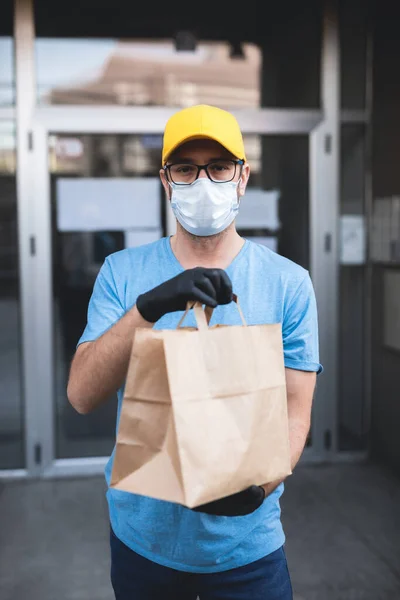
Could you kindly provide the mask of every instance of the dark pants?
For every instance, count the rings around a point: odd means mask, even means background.
[[[111,578],[116,600],[194,600],[198,597],[202,600],[293,600],[291,583],[283,547],[264,558],[243,567],[212,574],[195,574],[183,572],[161,566],[135,553],[121,542],[111,530]]]

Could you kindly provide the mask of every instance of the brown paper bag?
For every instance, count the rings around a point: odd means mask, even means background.
[[[139,329],[135,331],[118,429],[111,481],[112,488],[182,504],[191,508],[242,490],[253,484],[265,484],[291,474],[288,429],[287,404],[281,324],[246,326],[241,312],[243,326],[208,326],[210,312],[196,303],[193,307],[198,328],[180,328],[183,319],[176,330]]]

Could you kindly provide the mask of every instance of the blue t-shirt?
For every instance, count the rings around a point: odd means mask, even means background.
[[[111,525],[118,538],[135,552],[161,565],[188,572],[208,573],[232,569],[258,560],[281,547],[285,539],[280,517],[279,499],[283,491],[282,483],[253,514],[246,516],[233,517],[215,516],[196,512],[179,505],[109,488],[107,492]],[[240,252],[226,270],[231,279],[248,325],[282,322],[285,366],[293,369],[320,372],[322,368],[319,362],[317,312],[314,292],[308,271],[263,246],[246,240]],[[98,275],[88,309],[88,322],[79,343],[95,340],[120,319],[136,302],[138,295],[179,274],[183,269],[172,251],[169,238],[164,238],[154,243],[114,253],[107,257]],[[232,304],[215,308],[211,324],[241,325],[236,305]],[[158,329],[176,328],[182,312],[164,315],[154,326]],[[113,453],[105,469],[106,480],[109,485],[112,467]],[[123,388],[118,391],[118,421],[123,395]],[[189,315],[186,326],[195,326],[193,315]]]

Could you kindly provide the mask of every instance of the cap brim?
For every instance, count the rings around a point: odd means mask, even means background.
[[[163,156],[163,163],[164,165],[169,158],[179,147],[187,142],[194,140],[201,139],[207,139],[212,140],[218,143],[229,152],[237,159],[246,160],[245,156],[239,156],[237,152],[230,148],[217,137],[219,136],[214,136],[198,133],[200,134],[196,134],[184,137],[180,140],[169,150],[167,154]]]

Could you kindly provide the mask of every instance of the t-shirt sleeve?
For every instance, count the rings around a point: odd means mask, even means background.
[[[126,311],[120,300],[110,264],[107,258],[101,268],[97,276],[89,303],[87,315],[87,323],[83,333],[77,344],[78,346],[85,342],[96,340],[120,319],[124,315]]]
[[[285,366],[293,369],[321,373],[323,369],[319,361],[318,317],[315,294],[312,282],[308,272],[306,276],[301,282],[290,299],[286,308],[284,315],[282,328]]]

